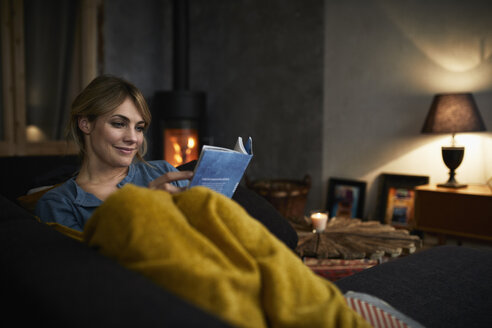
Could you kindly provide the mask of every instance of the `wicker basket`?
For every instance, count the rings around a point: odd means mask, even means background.
[[[285,180],[280,179],[274,180],[257,180],[252,182],[246,181],[248,188],[252,189],[265,198],[287,219],[297,223],[304,221],[305,210],[307,195],[311,186],[311,179],[309,175],[306,175],[303,180]]]

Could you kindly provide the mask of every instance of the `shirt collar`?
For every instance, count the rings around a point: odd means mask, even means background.
[[[75,177],[70,180],[75,188],[76,192],[74,203],[77,205],[85,207],[96,207],[100,205],[101,205],[102,201],[92,194],[84,191],[76,182]]]
[[[136,171],[133,163],[131,164],[130,164],[127,176],[119,183],[117,185],[118,188],[120,188],[124,186],[127,183],[131,181],[133,181],[134,176]]]

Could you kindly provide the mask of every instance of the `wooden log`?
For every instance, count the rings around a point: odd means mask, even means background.
[[[360,219],[338,218],[332,218],[327,224],[325,231],[318,234],[313,232],[310,223],[307,218],[305,223],[301,223],[297,222],[293,225],[298,233],[299,241],[296,251],[301,256],[309,256],[321,258],[336,258],[351,259],[368,258],[381,260],[382,256],[396,257],[406,253],[413,253],[422,244],[421,239],[417,236],[411,235],[408,230],[402,229],[396,229],[395,227],[375,221],[361,221]]]

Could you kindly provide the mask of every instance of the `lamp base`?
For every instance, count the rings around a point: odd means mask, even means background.
[[[449,178],[447,182],[442,184],[438,184],[438,187],[453,188],[463,188],[467,186],[466,184],[461,184],[456,181],[455,176],[456,175],[455,170],[461,164],[464,154],[464,147],[456,147],[452,146],[450,147],[442,147],[442,156],[444,161],[446,165],[450,170],[449,174]]]
[[[457,181],[451,182],[448,181],[448,182],[436,185],[439,187],[450,188],[462,188],[467,187],[467,184],[462,184],[455,182]]]

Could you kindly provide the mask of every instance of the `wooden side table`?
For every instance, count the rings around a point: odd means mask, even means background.
[[[435,185],[423,185],[415,188],[416,192],[415,197],[415,213],[416,229],[426,232],[437,233],[440,237],[440,243],[444,242],[446,236],[463,237],[488,241],[492,241],[492,190],[486,185],[470,185],[464,188],[455,189],[438,187]]]

